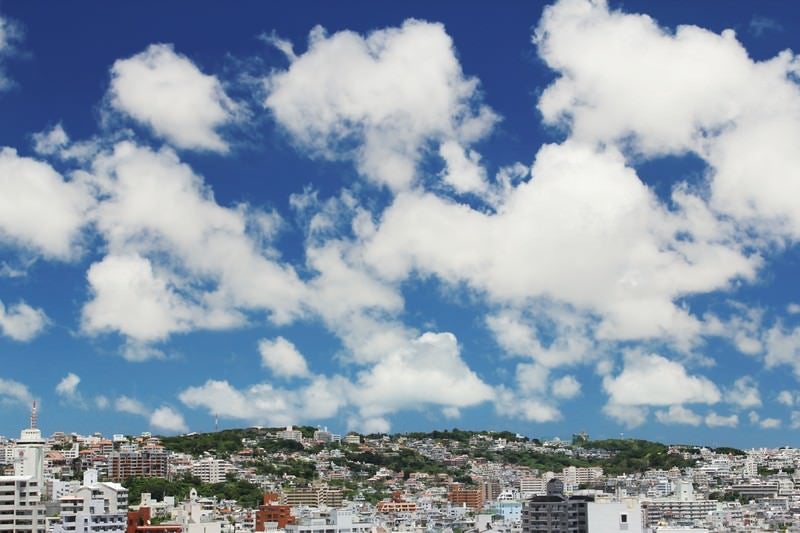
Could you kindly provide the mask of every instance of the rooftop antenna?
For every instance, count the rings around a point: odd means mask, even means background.
[[[30,420],[30,428],[32,429],[36,429],[38,425],[38,416],[37,411],[36,402],[37,401],[33,400],[31,411]]]

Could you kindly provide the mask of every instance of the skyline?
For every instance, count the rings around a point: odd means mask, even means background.
[[[187,18],[185,2],[163,6],[157,18],[141,6],[91,3],[40,10],[28,3],[0,3],[0,351],[0,435],[16,436],[36,399],[44,432],[170,433],[231,427],[306,424],[370,433],[447,428],[509,430],[536,438],[575,433],[742,447],[796,445],[800,416],[800,208],[800,76],[798,8],[754,3],[689,6],[565,0],[546,4],[508,4],[503,11],[472,3],[338,5],[309,2],[289,6],[239,5],[221,13],[203,2]]]

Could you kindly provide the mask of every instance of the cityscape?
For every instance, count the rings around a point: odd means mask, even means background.
[[[335,434],[326,428],[302,427],[230,429],[211,433],[161,437],[152,434],[107,436],[57,432],[46,438],[37,427],[37,412],[34,404],[29,427],[22,430],[18,439],[0,438],[0,527],[0,531],[27,533],[203,533],[284,531],[288,533],[468,532],[537,533],[639,533],[800,531],[800,489],[796,488],[800,449],[792,448],[739,450],[735,448],[664,444],[634,439],[593,440],[584,432],[575,433],[570,441],[533,439],[515,433],[448,430],[390,435]]]
[[[220,2],[213,0],[43,2],[0,0],[0,533],[800,533],[800,2],[603,0],[317,0]]]

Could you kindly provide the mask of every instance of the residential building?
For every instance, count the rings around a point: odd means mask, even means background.
[[[522,511],[522,533],[608,533],[627,532],[638,533],[642,530],[641,511],[637,501],[633,499],[622,502],[596,501],[593,495],[566,497],[563,492],[563,482],[557,479],[551,479],[547,485],[547,494],[543,496],[535,496],[526,502]]]
[[[29,533],[44,533],[46,529],[45,524],[45,506],[41,499],[41,487],[38,480],[33,476],[0,476],[0,532]]]
[[[163,448],[152,447],[130,452],[115,451],[108,455],[108,478],[115,481],[122,481],[130,477],[149,477],[168,478],[168,454]]]
[[[128,493],[126,488],[116,483],[104,482],[98,482],[97,471],[92,469],[84,472],[83,484],[71,494],[59,499],[60,513],[60,521],[55,525],[54,533],[125,533],[127,527]]]
[[[219,483],[225,481],[228,474],[235,471],[235,467],[227,461],[211,457],[207,457],[192,463],[191,470],[192,475],[200,478],[205,483]]]

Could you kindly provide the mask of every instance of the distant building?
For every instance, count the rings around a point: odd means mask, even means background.
[[[471,509],[479,509],[484,506],[483,488],[467,489],[454,483],[448,493],[448,501],[456,505],[464,505]]]
[[[225,481],[228,474],[235,471],[234,466],[227,461],[211,457],[207,457],[192,463],[191,470],[192,475],[199,478],[205,483],[219,483]]]
[[[309,487],[303,487],[285,490],[281,499],[281,503],[293,507],[305,506],[308,507],[318,507],[324,505],[331,507],[341,507],[343,503],[343,490],[337,487],[330,487],[324,484],[320,484]]]
[[[361,442],[361,438],[358,434],[354,434],[353,433],[346,435],[343,440],[346,444],[352,444],[359,445]]]
[[[162,448],[145,448],[138,451],[116,451],[108,454],[108,477],[115,481],[122,481],[131,477],[149,477],[168,478],[168,458],[166,450]]]
[[[319,517],[301,519],[295,524],[288,524],[285,529],[286,533],[370,533],[373,529],[373,524],[369,522],[355,522],[352,511],[348,510],[337,509],[331,511],[328,517],[321,516]]]
[[[298,442],[302,442],[303,438],[302,432],[298,430],[293,429],[292,425],[286,427],[286,429],[277,433],[277,437],[282,439],[289,440],[293,440]]]

